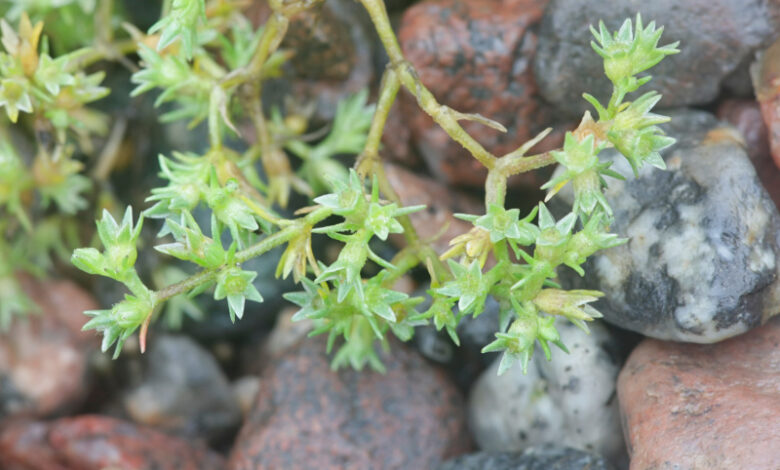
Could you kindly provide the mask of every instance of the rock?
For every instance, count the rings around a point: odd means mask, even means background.
[[[275,358],[282,356],[287,350],[296,345],[310,333],[314,328],[314,322],[307,319],[295,322],[291,319],[296,314],[299,308],[288,306],[278,315],[276,324],[270,334],[265,338],[259,355],[270,357],[271,361]],[[256,356],[253,360],[257,361]]]
[[[0,468],[7,470],[70,470],[58,457],[55,451],[48,442],[49,425],[41,422],[18,421],[2,426],[0,430]]]
[[[37,303],[40,311],[15,320],[7,332],[0,332],[0,420],[12,417],[43,417],[71,410],[82,402],[89,390],[88,360],[90,353],[97,348],[96,336],[80,331],[86,319],[82,312],[99,308],[91,296],[69,281],[48,281],[44,283],[21,277],[21,282],[28,297]]]
[[[412,129],[408,126],[405,106],[399,103],[400,99],[390,108],[382,137],[382,146],[380,150],[381,158],[385,161],[400,164],[407,167],[414,168],[419,168],[423,166],[422,160],[414,147],[412,140]]]
[[[585,266],[587,276],[580,278],[568,270],[560,271],[566,286],[595,288],[607,294],[596,305],[609,322],[654,338],[703,343],[715,342],[747,331],[780,312],[780,281],[778,277],[780,246],[780,219],[776,208],[760,184],[735,131],[705,112],[683,112],[672,115],[672,121],[665,126],[665,131],[679,141],[662,155],[668,168],[665,172],[645,165],[636,179],[630,175],[626,181],[610,180],[606,196],[615,213],[612,232],[630,238],[628,243],[594,255]],[[632,174],[627,160],[605,152],[604,161],[614,161],[612,169],[625,175]],[[561,201],[571,204],[573,196],[568,186],[561,194]]]
[[[548,362],[540,349],[535,353],[525,376],[519,363],[501,376],[497,375],[499,360],[484,372],[472,388],[468,405],[470,426],[480,449],[487,451],[519,451],[532,446],[563,443],[574,448],[597,452],[616,462],[624,459],[625,450],[621,433],[618,407],[615,397],[615,382],[621,362],[618,345],[604,325],[597,323],[591,324],[591,332],[589,336],[572,324],[560,321],[557,326],[563,342],[569,348],[570,354],[557,350],[552,351],[552,360]]]
[[[778,168],[780,168],[780,39],[760,55],[760,58],[751,68],[756,93],[761,109],[765,124],[768,129],[769,140],[771,147],[771,153]]]
[[[95,415],[85,415],[77,417],[60,419],[49,423],[37,422],[16,422],[0,430],[0,468],[8,470],[99,470],[110,469],[133,470],[212,470],[224,468],[224,460],[201,444],[175,438],[148,428],[140,427],[112,418]]]
[[[758,102],[751,100],[725,100],[718,108],[717,115],[719,119],[727,122],[737,128],[744,138],[746,150],[764,187],[777,206],[780,207],[780,169],[774,163],[770,152],[768,132],[762,116],[761,108]]]
[[[319,7],[304,11],[293,17],[281,46],[281,50],[294,51],[294,56],[288,60],[284,78],[277,80],[269,80],[263,98],[265,103],[285,104],[280,98],[285,96],[293,98],[295,104],[306,107],[314,103],[315,121],[329,121],[334,117],[337,104],[340,100],[369,86],[374,79],[372,49],[375,34],[364,10],[351,0],[330,0]],[[247,14],[256,26],[264,24],[270,11],[266,1],[253,2]]]
[[[256,397],[259,391],[261,384],[258,377],[249,375],[241,377],[232,383],[232,389],[233,395],[239,406],[243,418],[247,417],[251,411]]]
[[[410,7],[404,14],[398,35],[405,57],[415,68],[422,82],[442,104],[464,113],[479,113],[506,126],[508,132],[503,133],[476,122],[460,121],[465,130],[494,154],[502,155],[514,150],[551,123],[551,114],[538,98],[531,66],[536,47],[536,37],[532,30],[540,19],[547,0],[427,0]],[[486,169],[419,109],[414,95],[406,94],[402,96],[402,109],[415,146],[437,178],[449,184],[484,185]],[[522,175],[515,183],[536,188],[549,176],[533,172]]]
[[[594,454],[575,449],[563,447],[548,446],[531,448],[522,453],[500,452],[480,452],[457,457],[444,463],[436,470],[611,470],[612,466],[602,458]]]
[[[736,338],[713,345],[674,344],[655,340],[645,340],[631,355],[619,377],[618,394],[631,456],[631,470],[670,469],[700,470],[775,469],[780,461],[780,335],[780,319],[774,319],[765,325]]]
[[[415,334],[413,340],[416,347],[426,358],[441,364],[445,366],[459,388],[465,391],[469,390],[476,379],[495,359],[498,353],[481,353],[482,348],[494,340],[499,327],[499,308],[498,303],[492,296],[487,298],[484,311],[475,318],[470,315],[465,316],[459,323],[456,330],[460,341],[460,346],[455,344],[444,329],[438,332],[432,324],[415,328]],[[416,307],[420,311],[426,310],[430,304],[430,297],[422,289],[414,295],[426,297],[426,303]],[[452,308],[455,315],[458,311],[457,305]]]
[[[136,384],[122,398],[124,408],[130,418],[137,423],[148,425],[178,436],[190,438],[201,438],[211,441],[219,440],[238,428],[241,418],[241,412],[230,385],[213,356],[186,336],[161,335],[152,338],[149,351],[143,356],[145,367],[141,382]]]
[[[432,244],[437,253],[442,254],[450,248],[449,243],[455,237],[467,232],[472,228],[472,224],[454,217],[454,213],[461,213],[480,214],[484,213],[484,207],[476,200],[462,193],[456,192],[445,185],[429,178],[416,174],[399,166],[387,164],[384,169],[391,185],[396,191],[403,206],[426,205],[426,209],[410,214],[411,222],[422,239],[431,239],[438,236]],[[399,241],[398,245],[405,246],[402,236],[396,236],[390,239]]]
[[[70,468],[81,470],[99,470],[107,468],[120,468],[124,470],[144,470],[152,468],[162,470],[173,469],[212,470],[225,467],[221,457],[210,451],[204,446],[191,441],[172,437],[154,430],[111,418],[95,415],[84,415],[72,418],[63,418],[50,424],[48,440],[60,459]]]
[[[680,40],[680,53],[666,58],[649,72],[654,79],[641,90],[657,90],[664,96],[659,106],[670,107],[709,103],[717,97],[724,79],[746,62],[755,50],[768,44],[776,33],[777,18],[772,17],[770,9],[779,9],[762,0],[694,0],[683,2],[668,0],[637,2],[633,0],[618,0],[607,2],[592,2],[585,8],[580,0],[551,0],[541,23],[537,53],[534,60],[534,70],[541,95],[562,112],[573,118],[578,118],[591,106],[581,97],[584,92],[590,93],[603,102],[607,102],[613,87],[604,74],[602,60],[591,47],[592,34],[589,30],[590,25],[598,26],[599,20],[603,20],[610,31],[616,31],[626,18],[634,19],[637,13],[641,13],[644,24],[654,21],[665,28],[660,44],[668,44]]]
[[[716,117],[722,121],[727,122],[736,128],[743,137],[745,149],[748,155],[755,165],[762,160],[770,155],[769,144],[767,129],[764,123],[759,103],[753,100],[726,99],[718,107]]]
[[[229,463],[229,469],[282,468],[312,469],[361,468],[405,469],[410,468],[433,468],[446,458],[469,449],[462,399],[443,374],[426,363],[423,359],[399,344],[392,344],[391,353],[382,357],[388,372],[383,375],[367,370],[358,372],[351,369],[332,372],[325,351],[325,337],[304,340],[272,363],[261,376],[262,385],[253,409],[237,439]]]

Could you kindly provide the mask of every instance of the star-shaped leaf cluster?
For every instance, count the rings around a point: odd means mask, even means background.
[[[119,355],[124,343],[129,336],[151,316],[156,306],[156,300],[153,293],[147,290],[139,295],[126,295],[124,300],[114,305],[111,309],[86,311],[85,314],[92,317],[84,326],[83,330],[93,329],[103,334],[101,349],[104,353],[116,343],[114,354],[115,360]]]
[[[106,276],[121,282],[125,282],[136,274],[134,266],[137,256],[136,244],[143,224],[143,217],[134,225],[132,219],[132,208],[128,206],[121,224],[118,224],[111,214],[107,210],[103,211],[102,219],[97,222],[97,232],[104,249],[102,253],[94,248],[79,248],[74,251],[71,261],[78,268],[90,274]]]
[[[529,303],[521,305],[515,301],[514,306],[517,316],[510,326],[506,333],[496,333],[496,339],[482,349],[482,353],[504,351],[498,369],[498,375],[501,375],[519,361],[522,367],[523,373],[527,372],[528,363],[533,355],[536,342],[541,346],[548,360],[550,359],[551,351],[548,343],[553,343],[561,349],[568,352],[559,335],[554,325],[554,317],[539,315],[535,307]]]
[[[235,322],[236,318],[241,319],[243,316],[246,299],[258,302],[262,302],[263,298],[253,283],[258,274],[253,271],[245,271],[236,266],[227,266],[219,271],[214,295],[215,300],[227,299],[231,321]]]
[[[202,68],[194,69],[181,54],[163,54],[143,44],[139,44],[138,53],[142,60],[142,69],[132,75],[131,81],[138,85],[130,94],[135,97],[156,88],[163,90],[154,102],[156,107],[168,102],[176,102],[176,108],[161,115],[160,120],[164,122],[170,122],[181,119],[190,119],[190,126],[194,126],[208,117],[210,97],[213,87],[218,85],[214,82],[219,77]]]
[[[182,49],[186,58],[191,59],[193,55],[193,48],[197,43],[197,29],[199,24],[205,21],[205,0],[173,0],[169,12],[149,29],[149,33],[153,34],[161,30],[160,38],[158,44],[158,50],[162,50],[178,39],[180,41]]]
[[[660,94],[652,91],[644,94],[639,98],[629,104],[616,115],[607,133],[608,140],[624,155],[631,165],[635,176],[644,163],[648,163],[662,170],[666,168],[665,163],[659,152],[675,143],[675,139],[665,135],[657,125],[669,121],[669,117],[656,114],[651,111],[661,98]]]
[[[641,15],[637,14],[634,29],[630,19],[626,20],[617,32],[611,33],[601,21],[597,32],[591,25],[591,31],[596,40],[591,42],[592,47],[604,60],[604,69],[607,76],[622,94],[633,92],[652,78],[650,77],[637,78],[636,75],[652,67],[661,61],[665,56],[678,53],[677,42],[658,48],[658,42],[663,32],[663,27],[656,29],[654,20],[647,25],[643,26]]]

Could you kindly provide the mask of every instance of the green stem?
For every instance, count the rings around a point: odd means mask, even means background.
[[[557,163],[551,152],[545,152],[545,153],[529,156],[518,156],[520,157],[509,156],[501,158],[497,166],[505,175],[509,176],[530,171]]]
[[[493,169],[488,172],[485,187],[486,191],[485,200],[485,206],[488,211],[491,204],[495,204],[504,207],[507,187],[507,177],[504,173],[497,169]]]
[[[224,90],[215,87],[210,94],[208,120],[208,129],[210,148],[213,150],[218,150],[222,148],[222,136],[219,117],[220,95],[224,95]]]
[[[236,253],[234,262],[238,264],[245,262],[287,242],[301,232],[302,226],[313,226],[333,214],[331,209],[320,207],[297,221],[279,231],[265,238],[259,242]],[[155,297],[157,304],[169,299],[179,294],[187,292],[199,286],[215,280],[217,275],[223,267],[204,270],[177,283],[168,286],[156,292]]]
[[[420,107],[440,125],[450,137],[465,148],[488,169],[492,169],[495,165],[497,158],[487,150],[461,127],[458,121],[458,115],[449,108],[440,104],[433,95],[422,83],[411,65],[405,60],[396,36],[392,28],[383,0],[359,0],[367,11],[373,23],[381,41],[389,57],[391,66],[394,67],[403,86],[415,96]]]
[[[382,81],[380,94],[367,138],[365,146],[355,165],[358,172],[362,177],[366,177],[370,173],[374,173],[373,169],[379,162],[379,149],[385,125],[391,108],[395,100],[401,85],[399,78],[396,72],[389,68],[385,73]]]

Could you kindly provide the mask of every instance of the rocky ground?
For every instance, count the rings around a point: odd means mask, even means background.
[[[558,326],[571,354],[555,350],[549,362],[537,353],[525,374],[517,367],[498,378],[495,357],[479,353],[497,327],[497,305],[459,327],[461,348],[430,327],[421,327],[410,345],[394,344],[383,358],[388,373],[331,371],[322,340],[306,339],[306,325],[294,324],[278,293],[291,288],[273,278],[273,264],[258,267],[257,287],[266,299],[234,327],[218,304],[202,303],[207,319],[174,332],[161,325],[150,333],[149,350],[142,356],[131,340],[117,362],[99,353],[99,338],[81,331],[84,310],[107,307],[121,294],[98,288],[92,294],[68,280],[42,282],[24,279],[25,289],[41,308],[0,335],[0,470],[185,469],[259,469],[620,470],[780,470],[780,317],[780,258],[780,42],[780,3],[776,0],[634,1],[522,0],[387,0],[404,52],[422,80],[442,103],[464,112],[479,112],[507,126],[505,135],[479,125],[464,127],[498,154],[515,148],[549,125],[556,129],[539,150],[555,147],[588,105],[580,96],[586,91],[602,99],[609,89],[586,27],[603,19],[612,30],[637,11],[666,28],[662,42],[680,41],[681,53],[663,61],[649,87],[663,93],[662,112],[674,118],[664,129],[679,142],[663,154],[668,170],[644,169],[637,178],[611,182],[607,197],[615,210],[613,231],[632,238],[629,243],[593,257],[587,264],[588,279],[562,277],[564,286],[595,288],[607,293],[598,307],[606,316],[588,335],[566,323]],[[389,119],[383,150],[389,178],[404,203],[429,205],[412,220],[425,238],[447,231],[437,249],[443,251],[447,240],[469,228],[452,213],[479,211],[483,169],[416,107],[413,95],[402,94]],[[300,51],[274,92],[306,93],[316,104],[316,119],[328,120],[339,98],[368,85],[375,90],[387,61],[362,10],[351,0],[329,0],[318,15],[296,18],[285,44]],[[513,179],[510,196],[521,208],[533,204],[551,169]],[[409,278],[408,292],[426,290]],[[623,160],[615,159],[615,168],[629,174]],[[264,17],[261,1],[255,16]]]

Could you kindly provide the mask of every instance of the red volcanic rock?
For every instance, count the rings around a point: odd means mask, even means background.
[[[537,98],[537,88],[531,68],[536,47],[536,35],[529,29],[539,22],[547,0],[431,0],[418,3],[405,11],[399,33],[399,39],[406,58],[415,68],[422,82],[442,104],[464,113],[479,113],[504,125],[509,132],[502,133],[479,123],[460,121],[464,128],[490,151],[499,156],[514,150],[550,123],[550,114]],[[414,144],[434,174],[446,183],[482,186],[487,171],[422,111],[411,94],[405,94],[402,101],[404,119],[411,130]],[[514,182],[536,188],[546,180],[546,176],[534,172],[523,175]]]
[[[777,469],[780,464],[780,319],[775,319],[767,324],[735,338],[712,345],[698,345],[646,340],[634,350],[619,377],[618,394],[631,456],[631,470],[651,470],[669,469],[694,470]]]
[[[384,375],[369,370],[357,371],[346,369],[334,373],[330,368],[329,359],[325,353],[325,338],[304,340],[273,362],[262,374],[260,392],[233,448],[229,468],[234,470],[285,469],[431,469],[447,458],[468,451],[469,445],[462,399],[441,371],[435,369],[419,356],[402,345],[393,343],[391,353],[381,358],[388,370]]]

